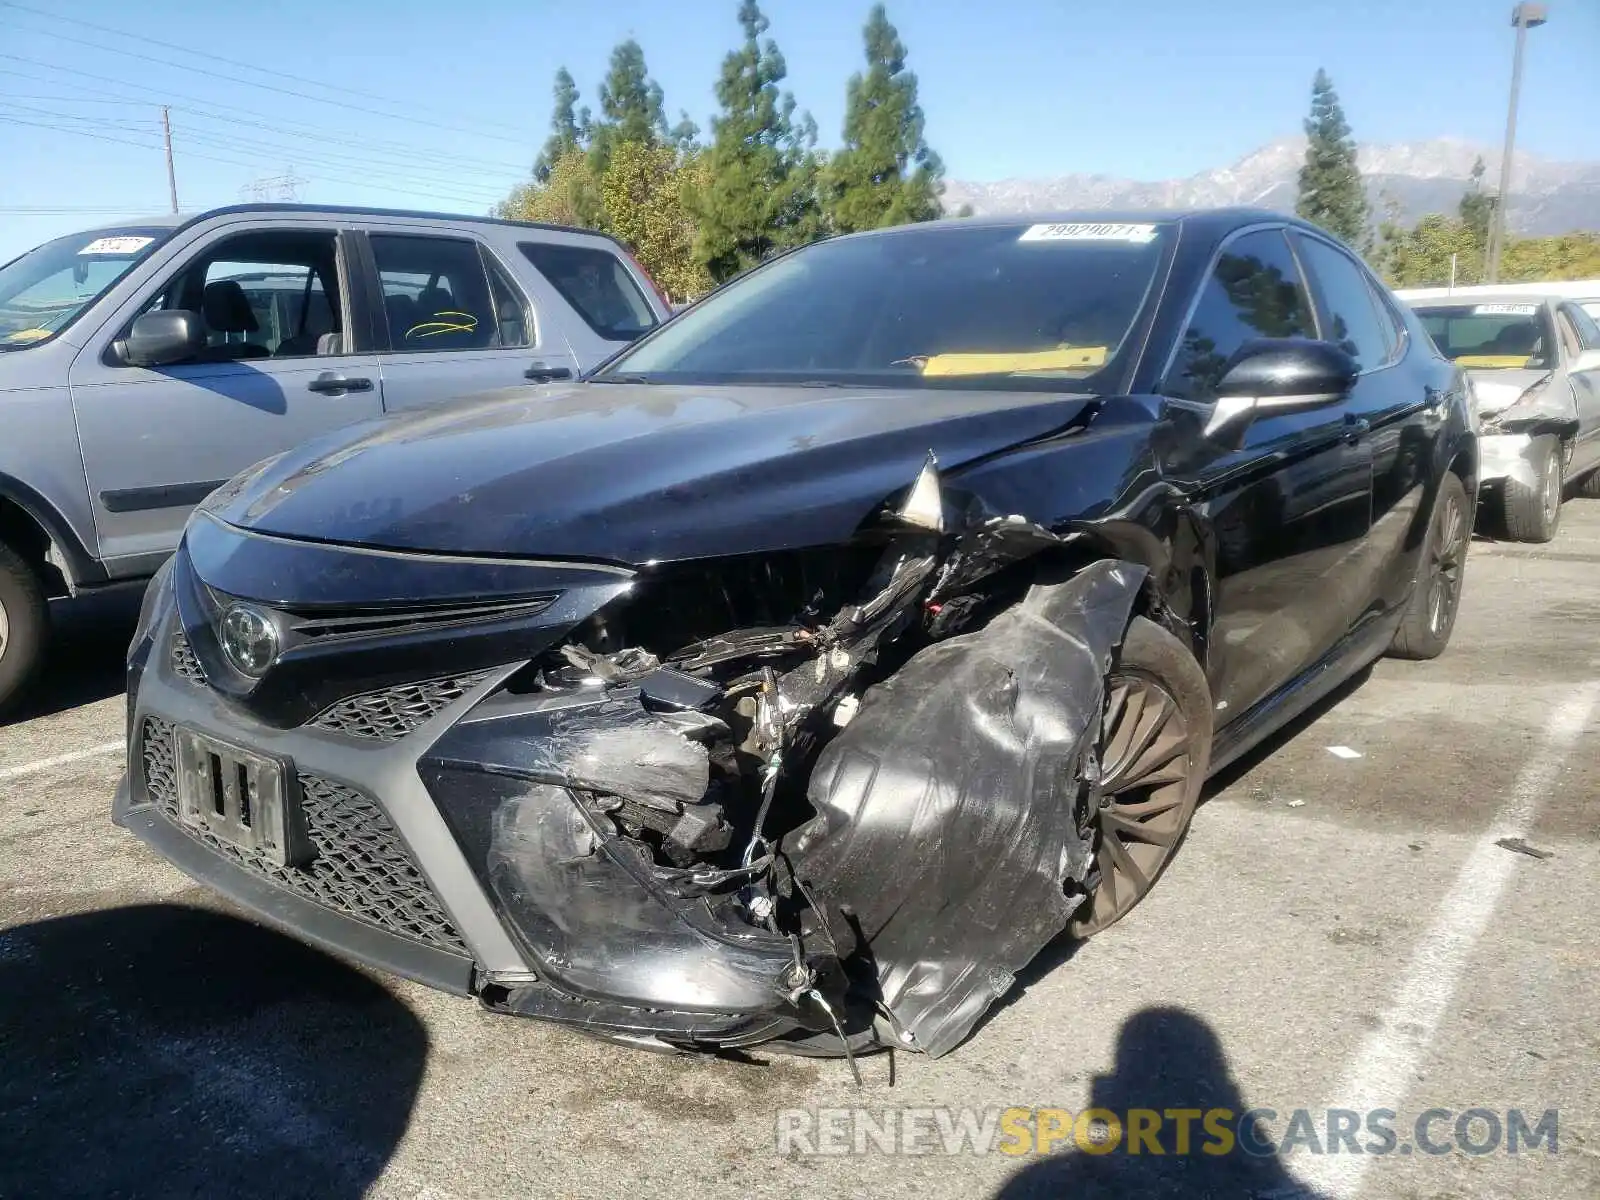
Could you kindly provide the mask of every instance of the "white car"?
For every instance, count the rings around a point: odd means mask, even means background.
[[[1518,541],[1547,542],[1556,534],[1565,488],[1574,483],[1582,495],[1600,497],[1600,325],[1578,298],[1557,293],[1561,285],[1514,285],[1510,286],[1415,290],[1398,293],[1416,312],[1440,351],[1466,370],[1479,426],[1481,513],[1491,523],[1498,517],[1498,533]],[[1589,303],[1600,310],[1600,287],[1567,284],[1596,296]]]

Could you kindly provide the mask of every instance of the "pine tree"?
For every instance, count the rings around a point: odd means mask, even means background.
[[[1368,241],[1368,206],[1357,161],[1356,146],[1332,83],[1325,71],[1319,69],[1313,82],[1311,114],[1304,126],[1308,141],[1304,164],[1299,173],[1299,192],[1295,212],[1359,249]]]
[[[533,171],[534,178],[541,183],[547,182],[554,164],[565,154],[579,147],[587,135],[590,116],[589,109],[578,110],[579,91],[573,78],[564,66],[557,70],[553,91],[554,105],[550,126],[551,132],[534,164]]]
[[[722,280],[756,263],[774,251],[814,239],[820,229],[815,190],[815,125],[808,116],[795,120],[795,99],[777,86],[786,76],[786,64],[773,39],[760,40],[770,26],[756,0],[741,0],[738,18],[745,35],[743,44],[725,57],[716,93],[722,111],[712,121],[713,141],[706,158],[707,186],[694,200],[699,224],[695,255],[715,280]]]
[[[924,114],[917,103],[917,77],[905,68],[906,51],[882,4],[874,5],[864,30],[867,72],[853,75],[848,84],[843,148],[835,155],[824,174],[824,206],[830,225],[843,232],[936,218],[941,212],[943,165],[924,140]]]
[[[668,132],[664,114],[662,89],[648,74],[643,49],[636,40],[630,39],[613,48],[608,73],[599,90],[601,119],[594,123],[590,139],[597,172],[602,173],[608,164],[612,148],[621,141],[653,146],[668,139]]]

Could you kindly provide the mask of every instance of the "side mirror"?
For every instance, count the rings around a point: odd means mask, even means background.
[[[124,364],[139,366],[156,366],[180,362],[192,357],[206,347],[206,339],[202,317],[192,310],[161,310],[143,314],[135,319],[126,337],[115,343],[115,352]]]
[[[1360,371],[1353,356],[1333,343],[1309,339],[1254,339],[1244,344],[1232,358],[1216,388],[1215,407],[1204,431],[1208,437],[1246,424],[1256,416],[1304,411],[1336,403],[1345,397]]]

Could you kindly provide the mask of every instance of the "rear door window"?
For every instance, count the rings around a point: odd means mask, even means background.
[[[380,284],[391,349],[397,352],[432,352],[495,348],[504,344],[487,274],[477,243],[471,239],[371,233],[369,240]]]
[[[1166,394],[1209,403],[1231,358],[1245,342],[1260,338],[1314,337],[1312,312],[1304,281],[1281,229],[1247,232],[1228,243],[1206,281],[1163,389]]]
[[[609,341],[631,341],[656,326],[658,320],[643,293],[620,258],[614,253],[591,247],[549,243],[522,242],[518,249],[597,335]]]
[[[1323,338],[1340,346],[1354,358],[1363,372],[1384,366],[1392,359],[1395,337],[1388,319],[1381,313],[1363,270],[1352,258],[1329,244],[1315,237],[1300,237],[1298,241],[1310,272],[1317,283],[1324,320]]]

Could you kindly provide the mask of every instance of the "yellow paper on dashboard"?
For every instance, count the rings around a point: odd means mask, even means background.
[[[1040,351],[971,353],[949,353],[930,356],[922,362],[921,373],[925,376],[953,376],[1094,369],[1103,366],[1108,356],[1108,348],[1104,346],[1082,347],[1062,346]]]

